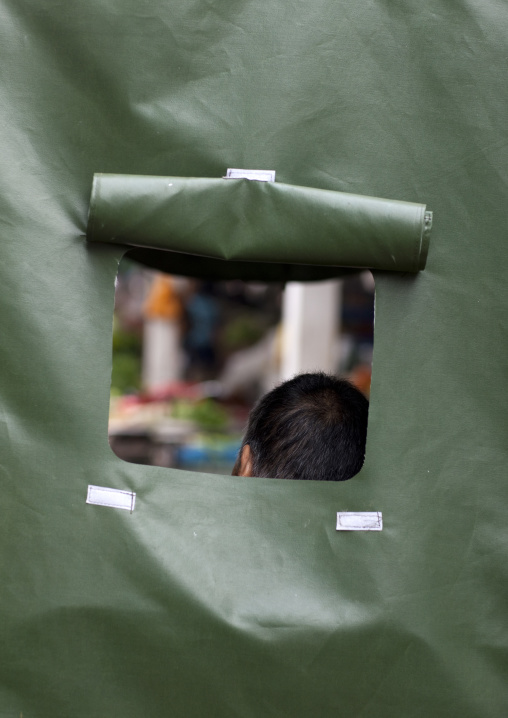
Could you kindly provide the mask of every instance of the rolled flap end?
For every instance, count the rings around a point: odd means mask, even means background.
[[[422,232],[418,265],[418,271],[423,270],[426,265],[429,248],[433,219],[433,212],[426,210],[424,212]]]
[[[94,173],[89,208],[87,224],[87,230],[86,234],[88,241],[92,241],[94,239],[96,214],[96,209],[99,201],[100,191],[100,184],[102,176],[102,173]]]

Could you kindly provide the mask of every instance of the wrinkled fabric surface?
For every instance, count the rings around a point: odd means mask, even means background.
[[[507,649],[506,304],[507,82],[508,9],[493,0],[388,3],[381,0],[251,3],[140,0],[2,1],[0,13],[1,122],[0,183],[1,278],[0,473],[1,480],[0,563],[0,715],[29,717],[227,717],[500,718],[508,708]],[[125,247],[85,241],[93,173],[220,179],[228,167],[274,169],[281,184],[424,204],[435,213],[426,268],[415,274],[376,271],[375,349],[366,462],[360,474],[348,482],[313,483],[211,476],[126,464],[112,454],[107,442],[114,280]],[[85,504],[89,484],[137,492],[134,512]],[[383,511],[383,532],[336,532],[336,511]],[[132,254],[169,270],[179,266],[161,250],[133,249]],[[194,257],[196,273],[206,277],[230,262]]]

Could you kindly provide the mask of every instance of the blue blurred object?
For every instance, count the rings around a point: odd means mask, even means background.
[[[219,469],[224,469],[225,465],[233,465],[236,460],[237,455],[241,445],[241,440],[238,439],[232,442],[222,442],[215,444],[207,444],[201,443],[189,444],[178,447],[176,454],[176,463],[178,467],[189,469],[195,468],[203,471],[205,466],[208,471],[215,472]]]

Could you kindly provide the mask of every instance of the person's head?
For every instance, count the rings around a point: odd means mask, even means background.
[[[281,384],[265,395],[251,411],[247,428],[233,473],[238,476],[252,476],[272,478],[339,481],[351,478],[361,469],[364,460],[368,415],[368,402],[362,393],[346,380],[320,373],[306,373]]]

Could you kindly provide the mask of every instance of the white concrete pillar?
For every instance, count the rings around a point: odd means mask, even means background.
[[[159,318],[146,319],[144,323],[143,342],[142,377],[142,382],[144,389],[149,391],[159,389],[172,382],[181,379],[183,367],[183,358],[180,343],[179,327],[176,321]]]
[[[319,370],[334,374],[337,367],[338,338],[340,326],[341,280],[327,280],[327,281],[308,283],[291,282],[286,285],[283,299],[282,320],[281,371],[281,380],[285,380],[299,373]]]

